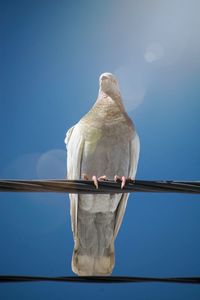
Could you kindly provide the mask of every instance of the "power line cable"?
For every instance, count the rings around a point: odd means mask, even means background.
[[[146,192],[177,193],[200,194],[200,181],[158,181],[136,180],[131,182],[127,182],[124,188],[121,190],[121,183],[113,181],[99,181],[99,186],[98,190],[94,185],[93,181],[83,180],[0,180],[0,192],[43,192],[74,193],[97,194],[115,193]]]
[[[152,282],[173,283],[196,284],[200,284],[200,277],[144,277],[122,276],[79,276],[81,277],[75,276],[62,276],[58,277],[38,276],[21,276],[5,275],[1,275],[0,278],[0,283],[8,283],[27,282],[44,281],[65,282],[88,283],[107,283],[105,284],[114,283],[140,283],[145,282],[143,283]]]

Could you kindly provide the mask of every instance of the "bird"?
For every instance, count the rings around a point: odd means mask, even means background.
[[[65,142],[67,150],[67,178],[71,180],[83,179],[88,180],[93,180],[95,187],[98,188],[99,181],[104,180],[113,180],[121,182],[122,193],[118,194],[114,193],[110,194],[69,194],[70,202],[70,207],[71,223],[74,241],[74,247],[71,266],[74,273],[80,276],[107,276],[111,275],[115,264],[115,252],[114,243],[123,219],[126,208],[129,195],[128,193],[123,193],[123,188],[129,179],[135,179],[138,164],[140,148],[140,140],[133,122],[129,117],[125,109],[120,91],[118,80],[114,74],[107,72],[100,75],[99,80],[99,90],[96,102],[88,112],[72,127],[66,132]]]

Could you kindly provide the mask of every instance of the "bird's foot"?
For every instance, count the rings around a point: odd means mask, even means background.
[[[92,177],[92,179],[97,190],[98,188],[98,181],[108,181],[108,179],[106,175],[101,176],[97,178],[94,174]]]
[[[126,183],[132,183],[135,181],[129,177],[121,176],[123,177],[121,177],[117,175],[114,176],[114,181],[117,182],[121,182],[121,189],[123,189]]]
[[[97,178],[97,176],[95,175],[92,176],[92,181],[93,181],[96,188],[97,190],[98,188],[98,181],[108,181],[108,179],[106,175],[101,176]],[[85,174],[83,174],[83,179],[85,180],[89,180],[89,177]]]

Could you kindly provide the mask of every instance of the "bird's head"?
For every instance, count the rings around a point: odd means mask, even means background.
[[[107,94],[118,94],[120,93],[119,88],[118,82],[115,76],[111,73],[102,73],[99,79],[100,92],[103,92]]]

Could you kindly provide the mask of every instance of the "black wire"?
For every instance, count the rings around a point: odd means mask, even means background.
[[[116,193],[145,192],[186,193],[193,194],[200,194],[200,181],[154,181],[138,180],[126,183],[125,187],[121,190],[121,182],[109,181],[100,181],[98,190],[95,188],[93,181],[83,180],[0,180],[0,192],[53,192],[66,193],[64,192],[73,193],[98,194]]]
[[[160,277],[162,278],[156,277],[143,277],[121,276],[82,276],[78,277],[74,276],[60,277],[34,276],[22,276],[4,275],[0,275],[0,283],[10,283],[25,282],[46,281],[63,282],[96,283],[106,283],[104,284],[113,283],[133,283],[152,282],[173,283],[196,284],[200,284],[200,277]]]

